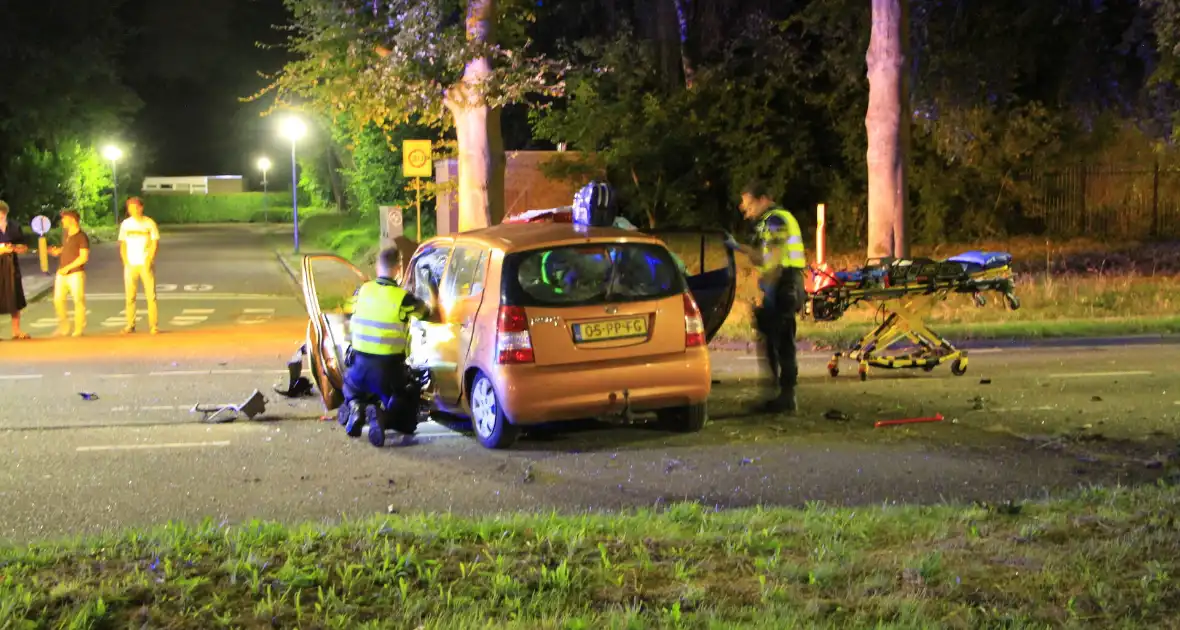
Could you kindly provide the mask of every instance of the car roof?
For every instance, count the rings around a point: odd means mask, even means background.
[[[515,224],[504,224],[457,234],[432,238],[422,245],[449,243],[455,241],[479,244],[491,249],[500,249],[506,253],[535,249],[547,246],[573,245],[590,242],[625,242],[663,244],[661,240],[653,236],[633,231],[610,227],[592,227],[581,230],[569,223],[519,223]]]

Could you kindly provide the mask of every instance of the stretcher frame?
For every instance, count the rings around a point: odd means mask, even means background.
[[[967,372],[968,354],[925,324],[934,306],[954,293],[970,293],[976,305],[982,307],[988,302],[984,292],[1002,292],[1009,309],[1016,310],[1021,304],[1015,295],[1013,274],[1008,264],[971,273],[965,270],[949,276],[944,273],[952,263],[930,261],[913,264],[904,283],[889,284],[889,261],[877,261],[867,267],[887,272],[879,281],[868,280],[855,287],[848,287],[823,270],[813,269],[813,277],[826,276],[837,283],[810,293],[806,312],[818,321],[834,321],[855,304],[876,302],[883,317],[882,322],[848,349],[835,352],[827,367],[832,378],[840,374],[839,364],[842,357],[857,362],[859,378],[866,381],[870,367],[889,369],[922,369],[928,372],[945,363],[950,363],[952,374],[960,377]],[[901,355],[885,354],[905,341],[915,346],[915,352]]]

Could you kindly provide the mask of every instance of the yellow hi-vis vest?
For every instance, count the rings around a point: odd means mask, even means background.
[[[366,354],[384,356],[405,354],[407,343],[407,321],[410,310],[402,307],[407,292],[389,280],[379,280],[367,282],[361,286],[355,297],[355,304],[350,324],[351,330],[351,343],[353,350]]]
[[[758,221],[757,230],[763,257],[762,272],[766,273],[779,267],[803,269],[806,265],[806,261],[802,234],[798,223],[791,213],[780,207],[775,207],[766,212]],[[768,224],[771,218],[779,218],[785,223],[785,230],[771,230]],[[771,260],[769,257],[772,246],[784,246],[779,260]]]

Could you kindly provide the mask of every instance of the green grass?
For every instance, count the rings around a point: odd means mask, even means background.
[[[1133,489],[1092,489],[1067,499],[1022,505],[974,506],[755,509],[717,512],[694,504],[673,505],[660,512],[586,516],[520,515],[471,520],[450,516],[393,516],[332,526],[249,523],[239,526],[174,526],[99,539],[0,550],[0,627],[337,628],[831,628],[854,627],[899,628],[1176,628],[1180,597],[1180,491],[1162,486]]]

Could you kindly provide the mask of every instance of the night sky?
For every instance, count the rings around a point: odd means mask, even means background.
[[[124,82],[145,102],[130,131],[146,161],[147,175],[241,174],[254,178],[256,157],[265,153],[280,167],[285,148],[276,136],[274,120],[258,117],[268,102],[243,103],[239,100],[254,93],[269,82],[258,73],[274,75],[288,58],[285,50],[260,48],[256,43],[281,44],[285,35],[272,27],[287,23],[287,14],[281,0],[128,0],[122,9],[125,23],[132,25],[123,59]]]

